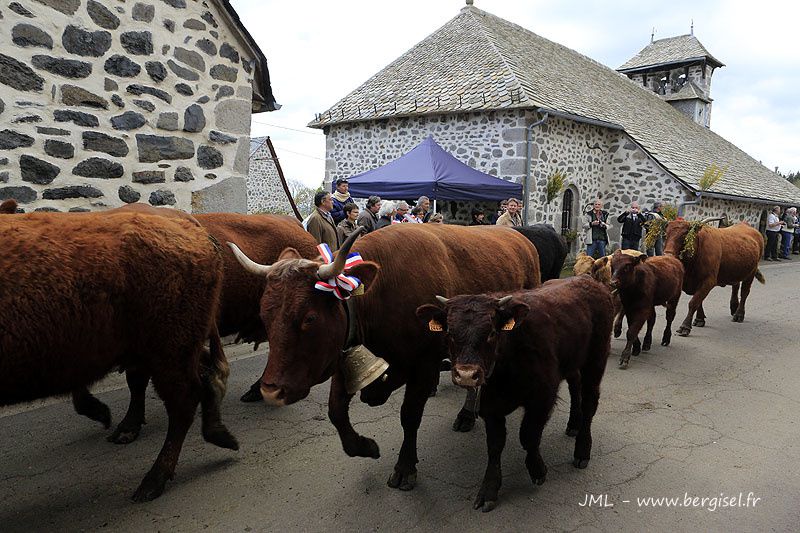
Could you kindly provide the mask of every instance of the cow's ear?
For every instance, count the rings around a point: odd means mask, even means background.
[[[640,263],[645,262],[648,256],[645,254],[641,254],[643,255],[638,256],[638,262]]]
[[[284,249],[277,260],[297,259],[301,259],[302,257],[296,249],[292,247],[287,247],[289,248]]]
[[[530,309],[527,304],[515,301],[513,299],[498,310],[499,328],[502,331],[509,331],[518,326],[527,315]]]
[[[436,332],[441,332],[445,330],[447,316],[445,311],[436,305],[426,304],[417,308],[416,313],[417,317],[425,324],[429,331]]]
[[[579,258],[585,257],[587,256],[586,252],[585,252],[581,251],[583,252],[578,253],[576,257],[576,259],[581,259]]]
[[[347,275],[351,275],[356,277],[360,280],[365,292],[369,290],[374,283],[380,269],[380,266],[376,263],[368,261],[365,261],[354,266],[348,269],[346,273]]]

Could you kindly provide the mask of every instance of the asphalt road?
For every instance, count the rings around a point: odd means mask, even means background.
[[[70,402],[62,400],[0,410],[0,528],[3,532],[97,530],[142,531],[512,531],[535,530],[572,531],[796,531],[800,512],[800,427],[798,423],[800,379],[800,261],[761,265],[768,285],[753,287],[744,324],[731,323],[727,310],[728,289],[715,289],[706,303],[707,325],[687,338],[675,336],[671,347],[659,347],[632,360],[628,371],[615,368],[624,342],[614,339],[593,433],[593,457],[586,471],[571,467],[573,440],[565,436],[568,402],[561,400],[543,436],[542,454],[550,469],[546,483],[534,488],[524,467],[524,454],[516,437],[521,416],[517,412],[508,422],[509,437],[503,458],[504,480],[497,509],[485,515],[470,508],[486,464],[483,423],[470,434],[455,433],[449,428],[464,396],[443,373],[438,396],[429,401],[419,436],[418,488],[408,494],[386,487],[402,438],[399,420],[400,392],[378,409],[354,402],[352,415],[357,431],[377,439],[382,453],[380,460],[346,458],[326,414],[327,383],[314,389],[309,399],[282,409],[238,402],[238,396],[261,373],[264,355],[251,356],[246,347],[227,350],[234,360],[223,414],[242,445],[239,452],[218,449],[201,441],[198,422],[193,426],[179,461],[176,477],[158,501],[135,505],[129,498],[154,459],[163,441],[167,422],[160,401],[150,392],[147,423],[138,442],[123,447],[106,442],[107,431],[73,413]],[[116,422],[122,417],[128,396],[118,377],[101,385],[100,397],[111,406]],[[638,498],[676,498],[672,507],[639,504]],[[683,295],[677,319],[684,317],[688,298]],[[655,330],[663,328],[663,309]],[[589,494],[592,506],[582,506]]]

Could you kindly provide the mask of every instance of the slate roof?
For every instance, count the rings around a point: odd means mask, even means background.
[[[702,89],[701,89],[692,81],[691,80],[684,84],[678,92],[661,96],[667,101],[671,101],[695,99],[699,99],[705,102],[709,102],[714,101],[705,95]]]
[[[709,191],[732,196],[767,201],[800,203],[800,190],[715,133],[689,119],[656,94],[637,85],[624,75],[570,49],[539,36],[517,25],[468,5],[458,15],[315,119],[308,126],[315,127],[393,117],[518,108],[549,109],[619,126],[671,174],[690,188],[696,190],[700,179],[711,163],[727,168],[723,178]]]
[[[700,60],[705,59],[715,67],[724,66],[722,62],[713,57],[694,35],[683,35],[662,39],[652,42],[642,49],[639,53],[617,69],[622,72],[628,72],[660,66],[686,62],[690,60]]]

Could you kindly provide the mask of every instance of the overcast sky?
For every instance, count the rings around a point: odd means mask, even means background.
[[[638,0],[568,2],[552,0],[475,0],[475,6],[577,51],[615,69],[647,45],[654,26],[656,39],[688,33],[693,19],[695,36],[725,67],[716,70],[713,77],[711,129],[732,142],[771,169],[778,167],[784,172],[800,170],[800,106],[797,99],[800,86],[800,60],[798,31],[800,9],[795,2],[764,0],[757,2],[737,0],[673,0],[669,2],[645,2]],[[231,0],[268,59],[273,91],[282,108],[278,111],[253,115],[252,136],[269,135],[273,141],[286,177],[317,187],[324,177],[325,138],[321,131],[307,128],[306,124],[420,41],[457,15],[465,0]]]

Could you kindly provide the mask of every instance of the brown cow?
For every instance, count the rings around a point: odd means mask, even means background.
[[[520,441],[527,454],[525,463],[532,481],[539,486],[545,481],[547,469],[539,450],[543,430],[555,404],[560,382],[567,378],[571,400],[567,434],[576,437],[573,466],[586,469],[591,453],[591,423],[597,408],[601,382],[610,350],[612,307],[609,289],[589,276],[581,276],[562,280],[547,281],[540,289],[515,292],[504,297],[501,293],[485,295],[464,295],[441,301],[445,308],[427,304],[418,308],[417,314],[432,331],[444,331],[453,365],[452,377],[455,384],[467,388],[481,387],[480,415],[487,426],[488,465],[473,508],[489,511],[495,507],[501,482],[501,455],[506,440],[505,417],[521,406],[525,410],[520,429]]]
[[[704,225],[696,232],[695,253],[691,256],[682,252],[685,240],[690,228],[689,222],[682,220],[676,220],[668,223],[664,253],[679,258],[684,266],[683,292],[692,296],[687,316],[677,331],[679,336],[688,336],[691,330],[693,316],[697,311],[697,317],[693,324],[699,327],[704,327],[706,317],[702,304],[704,299],[715,286],[731,285],[730,313],[734,322],[743,322],[745,314],[745,304],[754,278],[764,284],[764,278],[758,269],[759,261],[764,248],[764,238],[757,230],[743,222],[727,228],[715,228]],[[741,286],[741,300],[737,294]],[[707,219],[702,222],[707,222],[720,219]]]
[[[602,269],[610,262],[612,271],[611,287],[619,296],[628,322],[627,343],[620,357],[619,368],[627,368],[631,354],[638,356],[641,351],[649,351],[652,341],[652,332],[656,318],[655,306],[665,306],[667,323],[663,333],[661,346],[669,346],[671,339],[671,326],[681,294],[681,288],[684,272],[682,264],[676,258],[669,256],[660,256],[649,258],[643,254],[636,256],[626,255],[617,250],[610,261],[607,257],[600,258],[593,268],[597,270]],[[638,334],[646,321],[647,330],[643,341],[640,345]]]
[[[596,260],[592,256],[588,256],[584,251],[577,255],[575,263],[573,267],[573,273],[576,277],[582,274],[591,274],[598,281],[610,286],[612,276],[611,271],[612,259],[611,255],[602,257]],[[621,335],[622,323],[624,312],[620,298],[615,292],[612,296],[614,308],[614,323],[613,332],[615,339]],[[637,257],[644,254],[637,250],[626,249],[621,251],[622,254]],[[602,268],[593,268],[596,263],[599,265],[602,264]],[[609,259],[603,261],[604,257]]]
[[[420,334],[415,311],[418,306],[432,301],[434,293],[449,296],[477,291],[506,290],[538,286],[540,277],[537,251],[524,236],[510,228],[491,226],[460,227],[429,224],[397,224],[366,235],[352,244],[358,233],[352,234],[339,252],[334,263],[325,265],[302,258],[293,250],[286,250],[272,267],[255,263],[234,248],[244,267],[267,278],[261,309],[270,345],[270,356],[260,385],[265,401],[278,405],[290,404],[308,396],[311,387],[333,377],[329,401],[329,416],[339,434],[345,453],[350,456],[379,457],[379,449],[375,441],[357,434],[349,420],[348,406],[353,395],[346,393],[342,365],[348,319],[344,304],[330,293],[315,289],[315,284],[342,272],[346,255],[351,246],[367,261],[348,269],[348,274],[360,279],[367,293],[348,300],[354,312],[355,328],[360,341],[370,350],[390,363],[386,381],[377,380],[362,390],[361,399],[370,405],[379,405],[385,402],[393,390],[406,385],[401,414],[404,439],[394,471],[388,482],[390,487],[411,491],[416,482],[417,434],[426,401],[438,377],[440,362],[446,355],[441,339],[433,334]],[[420,250],[426,255],[424,269],[410,258]]]
[[[206,440],[222,447],[237,449],[237,442],[220,421],[218,409],[228,370],[214,322],[222,279],[222,260],[218,246],[210,240],[206,232],[186,222],[142,215],[68,214],[38,213],[0,218],[0,332],[0,405],[8,405],[65,393],[90,385],[117,367],[139,370],[152,377],[155,388],[164,401],[170,423],[161,453],[133,496],[137,502],[157,498],[174,472],[177,458],[199,402],[203,408],[203,435]],[[202,349],[205,340],[211,339],[209,352]]]
[[[303,257],[317,257],[316,243],[295,218],[275,215],[248,215],[221,213],[191,215],[179,210],[160,208],[156,209],[143,204],[131,204],[113,211],[124,212],[133,211],[189,220],[200,224],[218,243],[236,241],[248,255],[258,261],[267,263],[276,261],[285,248],[292,247],[299,251]],[[222,254],[224,271],[217,321],[220,336],[237,335],[237,339],[258,344],[266,341],[267,335],[259,315],[261,295],[264,291],[265,279],[243,270],[229,248],[225,246]],[[137,438],[145,421],[145,395],[149,377],[146,373],[134,369],[128,371],[126,376],[131,395],[128,411],[113,433],[108,437],[109,441],[121,444],[129,443]],[[105,423],[104,413],[110,419],[108,408],[84,389],[73,394],[73,402],[78,413]],[[242,398],[252,402],[252,390]],[[255,390],[261,400],[258,386]]]

